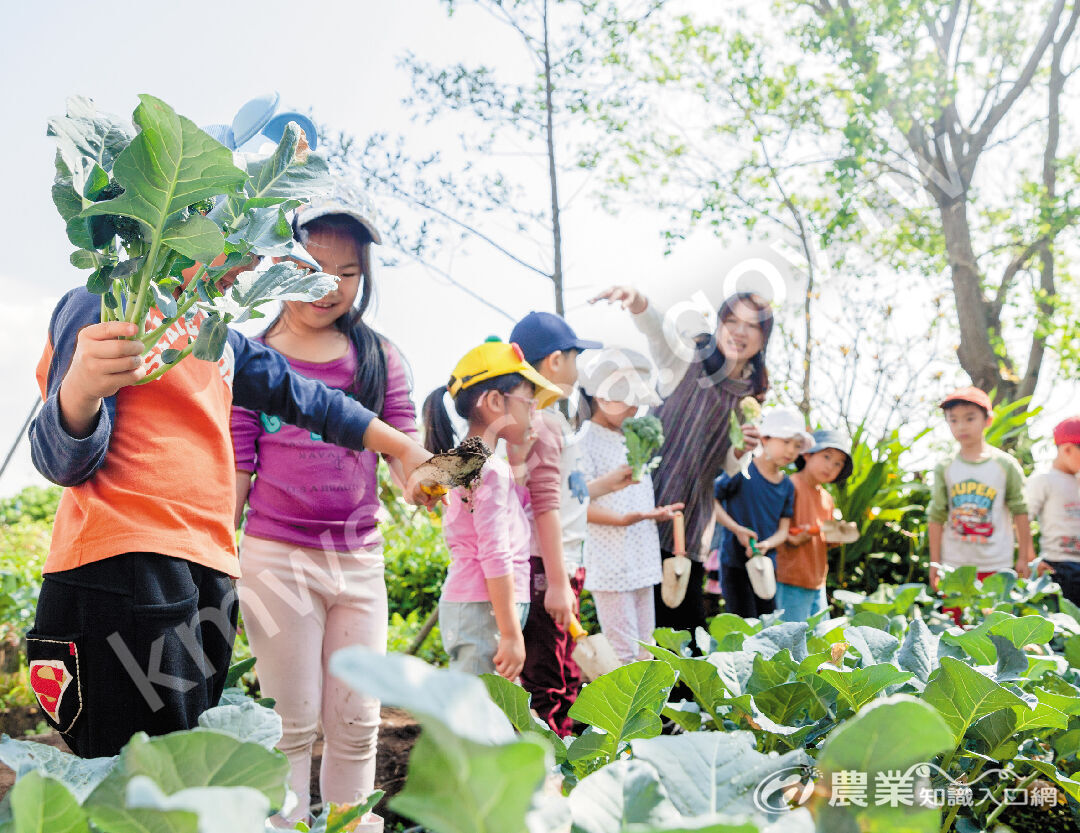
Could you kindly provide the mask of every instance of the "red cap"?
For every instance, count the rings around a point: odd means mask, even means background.
[[[1055,445],[1060,445],[1068,443],[1080,445],[1080,416],[1072,416],[1064,420],[1055,426],[1053,433]]]
[[[993,406],[989,396],[986,392],[979,388],[972,386],[963,388],[957,389],[948,395],[942,400],[941,407],[944,408],[948,405],[956,403],[966,403],[978,406],[984,409],[989,416],[993,411]]]

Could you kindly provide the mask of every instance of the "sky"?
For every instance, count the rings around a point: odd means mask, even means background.
[[[407,49],[436,63],[477,59],[515,73],[526,69],[507,29],[466,4],[449,19],[438,0],[416,0],[291,3],[273,0],[165,4],[96,0],[92,21],[81,3],[76,14],[61,13],[57,4],[9,4],[5,11],[6,43],[0,54],[0,106],[6,117],[0,145],[5,166],[5,190],[20,197],[0,202],[0,221],[14,245],[0,267],[0,391],[0,455],[6,455],[37,395],[34,369],[44,344],[50,312],[61,295],[86,277],[67,263],[71,248],[50,198],[54,147],[44,134],[48,117],[63,112],[65,97],[77,93],[94,99],[100,110],[128,116],[142,93],[152,93],[198,123],[228,122],[244,100],[271,90],[280,91],[283,103],[363,139],[378,132],[411,134],[418,130],[401,101],[410,93],[408,76],[397,64]],[[714,306],[721,298],[726,279],[755,257],[782,264],[765,242],[728,245],[706,231],[694,235],[667,257],[661,232],[665,219],[643,205],[625,204],[617,216],[599,209],[585,194],[575,198],[566,215],[567,318],[582,336],[641,349],[645,346],[625,314],[614,308],[589,306],[586,299],[612,283],[634,283],[662,306],[696,296]],[[457,358],[488,335],[509,336],[510,322],[427,269],[401,260],[396,266],[377,265],[393,257],[376,249],[377,307],[371,323],[399,346],[413,371],[417,402],[447,378]],[[553,309],[550,287],[543,279],[510,269],[505,260],[475,247],[453,252],[453,274],[495,305],[518,318],[533,309]],[[25,438],[0,482],[0,497],[41,480],[32,467]]]

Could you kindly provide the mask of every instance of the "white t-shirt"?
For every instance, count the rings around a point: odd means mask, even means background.
[[[662,577],[659,537],[656,522],[643,521],[626,527],[588,523],[588,534],[585,545],[586,589],[602,591],[631,591],[658,584]],[[623,434],[588,421],[577,434],[577,446],[583,450],[585,476],[591,481],[627,463],[627,450]],[[650,475],[645,473],[640,482],[594,499],[595,505],[621,514],[652,509],[655,505],[654,489]]]
[[[1057,469],[1053,468],[1032,476],[1027,485],[1027,500],[1031,516],[1040,522],[1040,553],[1049,561],[1080,562],[1080,483],[1077,478]]]
[[[1013,457],[995,448],[990,448],[986,456],[978,462],[965,461],[957,452],[935,469],[931,501],[927,513],[929,521],[945,525],[942,547],[942,562],[951,566],[976,566],[978,570],[987,572],[1014,568],[1014,542],[1012,516],[1028,513],[1023,493],[1024,481],[1022,468]]]

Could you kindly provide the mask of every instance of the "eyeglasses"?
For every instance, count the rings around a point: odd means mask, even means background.
[[[528,403],[530,407],[530,411],[538,411],[538,400],[534,397],[528,397],[526,396],[506,393],[502,395],[506,398],[521,401]]]

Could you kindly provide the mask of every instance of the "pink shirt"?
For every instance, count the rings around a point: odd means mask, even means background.
[[[381,506],[377,486],[377,455],[371,451],[355,451],[324,442],[320,436],[272,417],[233,406],[231,425],[236,469],[257,473],[249,495],[245,533],[256,537],[307,547],[342,552],[371,548],[381,543],[376,524]],[[384,342],[383,347],[387,362],[387,384],[381,420],[408,434],[416,434],[415,418],[407,372],[395,348]],[[286,357],[294,371],[338,389],[350,389],[356,368],[356,353],[352,346],[342,358],[326,363],[312,363]]]
[[[451,492],[443,523],[445,538],[451,554],[451,562],[442,592],[442,600],[450,602],[477,602],[490,601],[485,579],[514,574],[515,601],[529,602],[531,519],[528,493],[524,488],[515,484],[508,463],[493,456],[484,466],[480,482],[470,493],[457,488]]]

